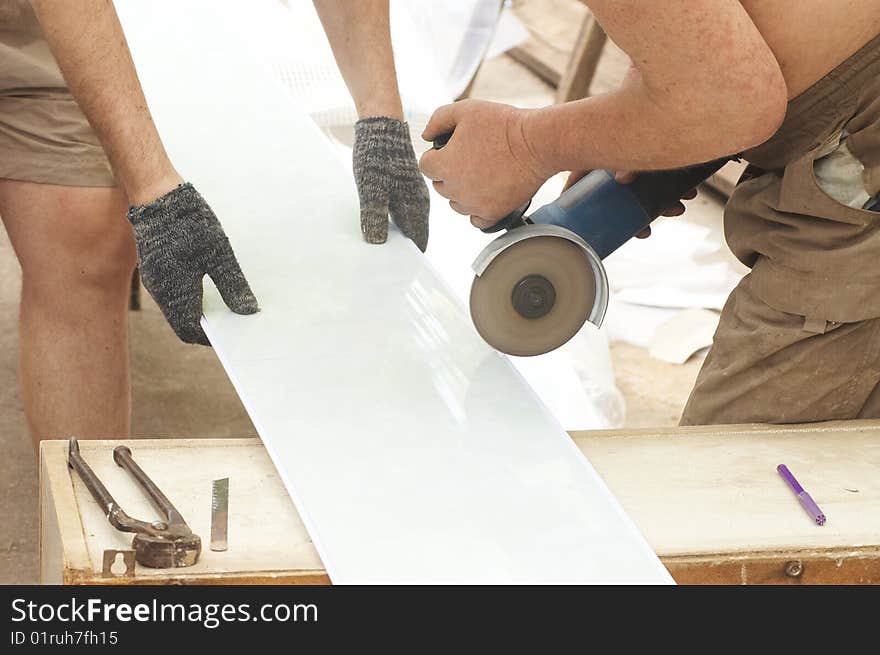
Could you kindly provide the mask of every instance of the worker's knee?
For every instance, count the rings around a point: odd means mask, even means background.
[[[880,318],[850,323],[826,323],[825,331],[820,333],[806,328],[806,317],[775,310],[752,296],[746,279],[733,293],[723,313],[713,346],[701,370],[680,421],[681,425],[760,423],[801,423],[874,417],[880,415]]]
[[[54,191],[50,203],[40,203],[44,212],[24,248],[18,248],[26,293],[53,298],[53,303],[62,303],[67,299],[74,302],[85,293],[95,297],[119,298],[128,287],[136,261],[136,251],[131,228],[125,217],[126,204],[121,193],[114,189],[87,189],[66,188]]]

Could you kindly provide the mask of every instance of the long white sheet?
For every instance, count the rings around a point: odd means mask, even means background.
[[[201,190],[221,219],[264,310],[254,317],[233,316],[207,282],[203,324],[299,511],[334,583],[523,582],[668,583],[670,576],[586,460],[506,360],[479,340],[465,311],[414,246],[394,231],[383,247],[364,245],[359,232],[357,199],[350,172],[336,160],[323,136],[265,71],[247,56],[235,23],[244,3],[164,0],[160,2],[116,2],[153,114],[176,166]]]

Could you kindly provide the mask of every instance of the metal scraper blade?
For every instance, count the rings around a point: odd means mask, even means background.
[[[551,236],[537,236],[519,241],[507,247],[496,256],[485,270],[475,278],[471,288],[470,303],[471,317],[478,332],[487,343],[503,353],[518,356],[533,356],[547,353],[562,345],[578,332],[593,311],[597,288],[595,274],[582,247],[567,239]],[[543,277],[551,283],[555,297],[548,313],[531,319],[521,314],[514,305],[514,292],[524,279]]]
[[[212,486],[211,519],[211,538],[210,547],[212,551],[222,552],[228,550],[228,512],[229,490],[229,478],[213,479]]]

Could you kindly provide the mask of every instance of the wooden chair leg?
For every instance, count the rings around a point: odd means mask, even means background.
[[[558,86],[556,97],[558,104],[583,98],[589,95],[589,89],[601,56],[607,37],[602,27],[593,17],[589,16],[584,21],[569,64]]]
[[[141,289],[139,272],[137,268],[135,268],[132,275],[129,302],[129,308],[133,311],[139,311],[141,308],[141,301],[140,297]]]

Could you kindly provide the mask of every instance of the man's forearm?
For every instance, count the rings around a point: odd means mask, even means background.
[[[635,65],[617,92],[531,112],[525,130],[537,158],[550,170],[580,170],[599,167],[632,170],[670,168],[705,161],[751,148],[773,135],[784,117],[788,95],[785,80],[776,58],[742,4],[736,0],[667,0],[658,3],[639,0],[586,0],[589,7],[609,35],[630,57]]]
[[[659,103],[639,88],[638,80],[626,83],[618,91],[573,102],[547,107],[529,112],[523,127],[524,137],[535,159],[547,173],[602,168],[620,170],[654,170],[675,168],[697,163],[740,152],[759,143],[770,134],[754,130],[750,125],[737,125],[727,117],[713,122],[710,117],[697,111],[688,111],[697,103],[683,97],[680,102]],[[743,120],[751,120],[745,111]]]
[[[562,171],[591,170],[601,168],[620,170],[649,170],[673,168],[714,158],[723,154],[725,147],[718,139],[701,142],[699,134],[689,128],[687,122],[677,122],[675,115],[665,112],[636,92],[621,90],[615,92],[574,102],[551,106],[529,112],[523,124],[523,139],[543,171],[549,175]]]
[[[132,204],[144,204],[163,194],[181,180],[167,157],[147,106],[123,32],[111,0],[31,0],[46,37],[71,92],[95,130],[106,152],[118,181],[126,192]]]
[[[390,36],[389,0],[313,0],[333,51],[338,66],[355,103],[360,118],[379,116],[402,119],[403,113],[399,93]]]

